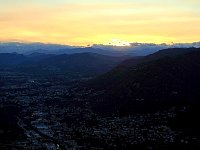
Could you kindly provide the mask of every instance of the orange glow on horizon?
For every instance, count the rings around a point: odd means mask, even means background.
[[[114,2],[112,0],[108,0],[108,2],[98,2],[86,0],[87,3],[79,2],[65,2],[65,0],[60,0],[61,4],[50,5],[43,3],[24,3],[21,7],[9,4],[4,7],[3,2],[0,2],[0,22],[0,41],[18,41],[35,42],[52,43],[72,45],[81,45],[85,46],[90,44],[106,44],[110,43],[114,45],[127,45],[132,42],[153,43],[189,42],[200,41],[199,34],[200,36],[200,12],[197,6],[200,5],[200,1],[190,1],[170,0],[161,3],[156,0],[142,0],[142,2],[124,0],[124,2],[121,0]]]

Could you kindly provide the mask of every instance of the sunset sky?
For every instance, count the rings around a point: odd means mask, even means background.
[[[104,44],[110,43],[115,45],[122,44],[126,44],[129,42],[159,43],[184,42],[191,42],[200,41],[200,0],[0,0],[0,41],[15,41],[36,42],[53,43],[73,45]]]

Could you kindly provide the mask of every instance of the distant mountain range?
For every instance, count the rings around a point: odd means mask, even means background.
[[[182,43],[162,44],[142,43],[130,43],[130,46],[121,46],[103,45],[99,45],[95,44],[89,47],[72,46],[64,45],[53,44],[33,43],[25,43],[11,42],[5,43],[1,42],[0,45],[0,53],[11,53],[16,52],[22,54],[28,55],[34,53],[55,54],[68,54],[81,53],[85,53],[89,52],[94,53],[105,55],[114,56],[122,56],[126,55],[135,56],[145,56],[156,52],[163,49],[172,48],[183,48],[196,47],[196,48],[200,47],[200,42],[188,43]]]
[[[115,57],[97,54],[95,53],[88,53],[66,54],[56,55],[52,54],[34,53],[33,53],[29,55],[25,55],[14,53],[1,53],[0,56],[0,68],[4,68],[6,67],[11,69],[9,70],[20,72],[38,75],[55,75],[60,74],[72,77],[89,77],[94,76],[105,73],[113,68],[121,62],[127,58],[128,57]]]
[[[0,55],[0,66],[2,67],[16,65],[22,63],[23,63],[23,62],[28,60],[29,59],[24,56],[25,55],[14,53],[3,53],[1,54]]]

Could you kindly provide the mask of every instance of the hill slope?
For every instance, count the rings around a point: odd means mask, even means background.
[[[102,83],[102,87],[99,89],[106,89],[104,95],[97,98],[99,100],[94,102],[94,107],[100,111],[128,113],[154,111],[167,108],[172,106],[186,104],[200,104],[198,100],[200,97],[199,91],[200,79],[200,51],[195,50],[185,54],[175,55],[173,53],[173,57],[161,57],[158,59],[153,60],[147,63],[142,63],[137,65],[132,68],[129,65],[129,68],[118,67],[106,75],[102,77],[96,79],[95,83]]]
[[[92,81],[93,86],[97,87],[101,86],[100,87],[108,85],[117,84],[122,80],[128,76],[129,76],[129,72],[136,70],[137,65],[150,63],[151,62],[167,57],[171,58],[188,53],[194,51],[200,51],[200,48],[173,48],[171,49],[165,49],[149,55],[144,57],[135,57],[128,59],[125,60],[116,67],[114,68],[109,72],[99,77],[95,80]]]

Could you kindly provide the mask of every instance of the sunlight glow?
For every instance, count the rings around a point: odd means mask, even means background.
[[[125,45],[126,47],[131,42],[171,43],[172,42],[188,42],[199,41],[200,29],[200,1],[192,0],[169,0],[165,1],[151,0],[143,0],[139,1],[133,0],[106,0],[99,1],[97,0],[83,0],[85,1],[77,0],[55,0],[57,1],[49,0],[8,0],[6,1],[0,1],[0,41],[8,41],[17,40],[31,42],[40,42],[64,44],[75,45],[102,44],[110,43],[119,46]]]
[[[118,39],[112,39],[112,42],[109,43],[109,45],[118,46],[130,46],[130,42],[125,41]]]

